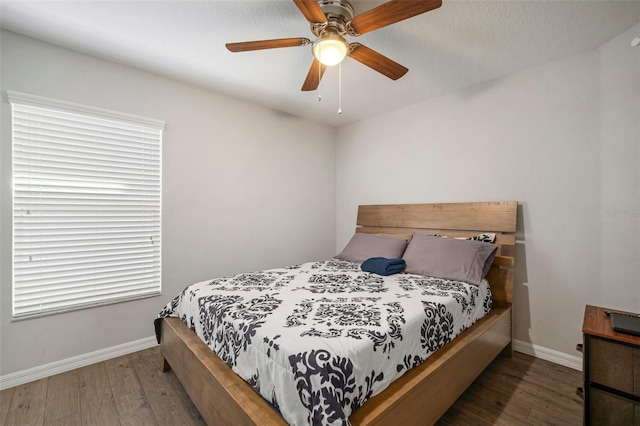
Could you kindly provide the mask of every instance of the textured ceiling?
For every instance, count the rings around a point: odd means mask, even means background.
[[[456,91],[512,73],[598,47],[640,21],[640,1],[543,0],[514,0],[490,1],[444,0],[441,8],[349,40],[361,42],[409,68],[409,73],[394,82],[348,57],[342,64],[342,114],[338,114],[338,68],[327,69],[319,89],[323,100],[318,102],[318,92],[301,92],[300,88],[312,61],[310,46],[237,53],[227,52],[224,43],[290,37],[313,38],[305,19],[291,0],[181,1],[16,1],[1,0],[0,5],[1,24],[3,28],[83,52],[207,87],[216,91],[333,126],[338,126],[383,112],[400,108],[443,94]],[[353,0],[357,15],[384,2]]]

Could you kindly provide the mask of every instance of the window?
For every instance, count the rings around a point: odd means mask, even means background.
[[[13,184],[13,318],[20,319],[161,294],[161,145],[164,122],[13,92],[7,92],[12,108]]]

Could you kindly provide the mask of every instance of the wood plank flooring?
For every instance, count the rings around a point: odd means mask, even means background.
[[[515,352],[513,358],[498,357],[465,392],[438,422],[437,426],[466,425],[484,426],[489,425],[583,425],[583,401],[576,393],[576,388],[582,385],[582,373],[575,370],[519,353]]]
[[[0,425],[84,425],[88,426],[117,425],[205,425],[204,421],[173,373],[162,373],[159,346],[57,375],[0,392]],[[582,401],[575,393],[576,387],[581,386],[582,373],[577,371],[515,352],[513,359],[498,357],[438,422],[437,426],[460,425],[582,425]]]

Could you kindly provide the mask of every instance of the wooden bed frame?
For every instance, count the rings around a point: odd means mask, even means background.
[[[497,202],[430,204],[376,205],[359,206],[356,232],[392,235],[409,238],[413,232],[461,237],[473,236],[483,232],[496,233],[497,255],[487,278],[491,286],[493,297],[492,312],[433,354],[423,363],[396,380],[384,391],[369,400],[349,418],[352,425],[384,425],[389,424],[420,425],[433,424],[439,418],[490,363],[499,354],[512,356],[512,319],[513,275],[517,202]],[[210,425],[286,425],[285,421],[270,407],[268,403],[222,361],[190,330],[177,318],[164,318],[161,329],[161,347],[163,358],[163,371],[173,370],[205,420]]]

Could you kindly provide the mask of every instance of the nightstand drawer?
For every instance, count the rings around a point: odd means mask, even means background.
[[[597,425],[626,426],[640,426],[640,403],[597,389],[591,388],[590,393],[589,411],[591,424]]]
[[[636,395],[640,395],[640,349],[636,348],[634,350],[634,369],[633,373],[634,379],[634,392],[632,392]]]
[[[633,395],[640,396],[640,349],[634,348],[630,346],[599,338],[590,336],[589,341],[589,372],[590,382],[602,385]]]

